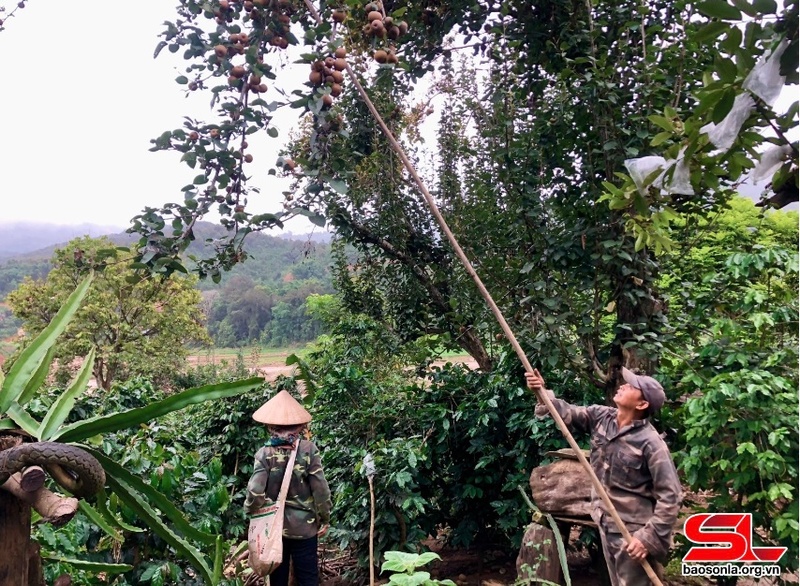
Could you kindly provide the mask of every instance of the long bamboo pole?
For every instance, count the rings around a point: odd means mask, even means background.
[[[452,232],[429,191],[402,147],[388,127],[361,84],[351,66],[347,62],[346,70],[352,83],[394,150],[413,179],[435,219],[467,272],[470,276],[498,322],[504,334],[512,346],[528,374],[535,371],[499,308],[488,291]],[[606,491],[546,392],[536,392],[539,402],[544,404],[588,475],[596,492],[605,505],[608,512],[627,543],[632,542],[632,536],[617,512]],[[654,586],[664,586],[649,563],[645,558],[641,563]],[[317,21],[321,24],[321,18],[310,0],[305,0],[307,6]]]

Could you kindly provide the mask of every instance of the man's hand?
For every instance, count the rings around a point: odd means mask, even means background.
[[[536,368],[531,372],[526,372],[525,376],[527,388],[537,393],[537,399],[539,394],[548,393],[551,398],[554,398],[552,391],[546,390],[545,382],[542,376]],[[548,415],[548,410],[543,402],[539,401],[535,408],[535,415],[540,418],[542,418]]]
[[[545,382],[542,376],[538,371],[539,370],[534,369],[533,372],[526,372],[525,376],[527,388],[534,391],[544,391],[546,387]]]
[[[321,525],[317,533],[317,536],[320,537],[326,534],[329,528],[329,524],[323,524],[325,525]]]
[[[626,546],[626,550],[629,556],[633,559],[637,561],[644,561],[647,557],[649,553],[644,544],[636,537],[632,537],[630,542]]]

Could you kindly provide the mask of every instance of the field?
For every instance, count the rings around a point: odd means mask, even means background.
[[[234,366],[241,360],[243,364],[251,373],[261,375],[270,380],[280,375],[291,375],[295,366],[286,366],[286,360],[289,355],[296,354],[302,358],[308,351],[308,347],[289,347],[267,348],[259,346],[250,346],[239,348],[214,348],[188,355],[187,361],[191,365],[206,365],[210,364]],[[457,352],[445,352],[434,364],[441,365],[446,362],[467,363],[473,368],[477,366],[469,355]]]

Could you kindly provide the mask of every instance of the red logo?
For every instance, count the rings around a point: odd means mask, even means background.
[[[688,517],[684,526],[685,536],[694,544],[713,544],[692,547],[683,558],[683,562],[777,562],[788,549],[784,547],[752,547],[752,513],[700,513]]]

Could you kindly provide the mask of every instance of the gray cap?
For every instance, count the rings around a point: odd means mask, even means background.
[[[638,375],[623,367],[622,374],[625,381],[641,391],[644,399],[649,405],[649,412],[652,414],[658,412],[664,404],[666,397],[662,386],[658,381],[651,377],[643,375]]]

